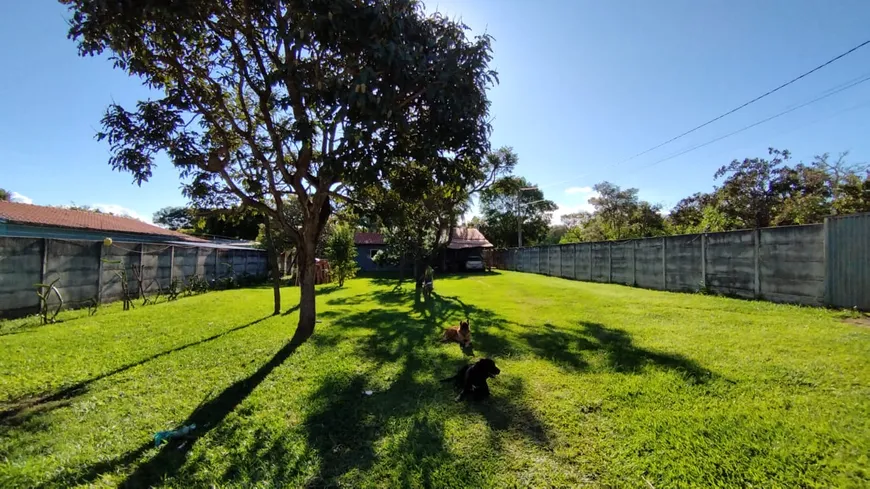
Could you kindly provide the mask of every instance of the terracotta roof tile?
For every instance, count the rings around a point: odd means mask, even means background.
[[[182,233],[158,227],[133,218],[117,216],[109,214],[11,202],[0,201],[0,220],[4,220],[14,223],[100,231],[164,236],[187,241],[205,241],[198,238],[192,237]]]

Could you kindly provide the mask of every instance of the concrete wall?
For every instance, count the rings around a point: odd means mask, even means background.
[[[688,292],[704,290],[725,295],[811,305],[827,304],[825,297],[828,270],[824,250],[837,245],[826,236],[823,224],[731,232],[675,236],[611,242],[584,243],[506,250],[502,261],[508,269],[558,276],[571,279],[632,285],[653,289]],[[860,244],[861,249],[851,254],[870,257],[870,242]],[[870,229],[870,213],[864,225]]]
[[[139,284],[131,267],[142,267],[143,285],[148,295],[169,286],[173,278],[184,280],[195,274],[213,280],[217,271],[222,278],[228,276],[230,267],[223,265],[216,268],[218,252],[222,263],[233,263],[232,271],[238,276],[246,273],[264,278],[267,273],[266,253],[260,250],[222,249],[191,246],[177,246],[158,243],[139,243],[123,242],[107,247],[100,241],[65,240],[18,237],[0,237],[0,316],[14,317],[38,312],[39,301],[35,285],[58,279],[56,286],[67,308],[85,307],[96,301],[104,303],[123,298],[122,269],[126,275],[128,291],[133,298],[139,296]],[[51,295],[50,303],[57,303],[56,297]]]
[[[16,315],[25,314],[37,309],[39,304],[34,285],[42,281],[43,252],[44,240],[32,238],[8,238],[0,237],[0,310],[5,309]]]

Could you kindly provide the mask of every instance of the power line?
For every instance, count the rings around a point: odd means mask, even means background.
[[[819,101],[870,80],[870,76],[865,76],[864,78],[837,89],[830,91],[823,95],[804,103],[792,107],[774,115],[751,124],[732,132],[706,142],[692,147],[656,161],[648,165],[638,168],[643,169],[648,168],[706,146],[762,124]]]
[[[761,95],[708,121],[666,141],[634,155],[622,161],[618,164],[624,163],[661,147],[685,136],[740,110],[745,107],[766,97],[833,63],[866,45],[870,44],[870,39],[843,53],[773,89],[768,91]]]
[[[831,64],[867,45],[870,44],[870,40],[868,40],[844,52],[833,58],[763,94],[708,121],[678,135],[666,141],[618,162],[613,166],[625,163],[677,140],[700,129],[740,110],[774,93]],[[576,178],[540,186],[540,188],[546,188],[561,184],[569,183],[578,179]]]

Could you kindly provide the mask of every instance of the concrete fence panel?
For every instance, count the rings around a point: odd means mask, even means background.
[[[591,243],[591,271],[592,281],[599,282],[610,282],[610,262],[609,243],[605,242]]]
[[[663,289],[663,271],[662,267],[663,263],[662,255],[663,251],[663,240],[659,238],[649,238],[638,240],[635,246],[635,250],[636,255],[634,259],[635,267],[635,282],[637,286],[654,289]]]
[[[755,274],[756,262],[756,230],[707,234],[705,255],[706,261],[706,285],[711,292],[746,298],[752,298],[756,296],[756,278]]]
[[[194,275],[198,275],[205,276],[199,272],[198,267],[200,263],[199,256],[199,250],[196,248],[180,247],[175,247],[174,252],[174,260],[172,266],[172,274],[174,278],[178,278],[183,283]]]
[[[51,283],[54,279],[59,279],[56,286],[63,298],[64,302],[72,306],[98,300],[98,293],[100,285],[99,266],[102,249],[102,244],[98,242],[51,240],[47,240],[48,248],[43,283]],[[56,296],[51,294],[49,304],[57,304]]]
[[[592,245],[589,243],[576,244],[574,259],[575,257],[575,278],[578,280],[592,281],[591,255]]]
[[[36,238],[5,238],[0,238],[0,314],[5,312],[11,315],[24,315],[38,311],[39,301],[34,285],[42,282],[42,272],[45,240]]]
[[[824,225],[810,225],[760,229],[759,263],[760,297],[768,301],[820,305],[824,304],[825,280],[824,234]]]
[[[552,276],[561,277],[561,246],[550,246],[548,256],[548,275]]]
[[[612,242],[610,246],[610,270],[611,282],[621,284],[632,285],[634,280],[634,258],[634,241],[621,241],[619,242]]]
[[[665,238],[666,243],[665,247],[666,289],[671,291],[694,292],[702,288],[703,275],[702,262],[702,246],[703,242],[702,235],[686,235],[682,236],[673,236]]]
[[[139,266],[143,254],[140,245],[129,243],[103,248],[101,267],[101,285],[100,298],[102,302],[107,302],[119,300],[123,298],[122,276],[126,275],[128,292],[131,298],[138,298],[138,283],[130,267]]]
[[[826,218],[825,227],[826,289],[826,303],[842,307],[870,310],[870,213]]]
[[[560,272],[559,277],[572,279],[574,278],[574,245],[559,245],[560,253]]]

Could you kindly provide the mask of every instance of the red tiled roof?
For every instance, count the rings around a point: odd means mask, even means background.
[[[487,248],[494,247],[477,228],[469,228],[459,227],[452,230],[452,239],[447,249],[461,249],[482,247]]]
[[[158,227],[133,218],[117,216],[109,214],[11,202],[0,201],[0,220],[5,220],[14,223],[90,230],[165,236],[188,241],[203,241],[203,240],[178,232]]]
[[[379,233],[369,232],[357,232],[354,237],[354,241],[356,245],[381,245],[385,244],[383,236]]]

